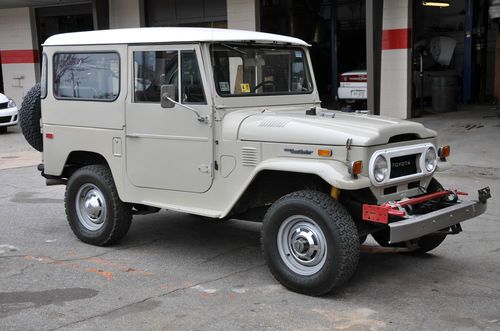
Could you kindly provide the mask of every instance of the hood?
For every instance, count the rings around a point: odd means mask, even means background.
[[[3,94],[0,93],[0,103],[4,103],[9,101],[8,97],[7,97]]]
[[[436,132],[425,128],[422,124],[409,121],[370,115],[336,112],[334,117],[311,116],[303,114],[260,113],[246,117],[241,123],[238,134],[239,140],[307,144],[330,145],[345,145],[347,139],[351,137],[353,146],[369,146],[387,144],[391,137],[404,134],[414,134],[420,138],[430,138],[436,136]]]

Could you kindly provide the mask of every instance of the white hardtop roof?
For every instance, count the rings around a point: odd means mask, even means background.
[[[156,28],[143,28],[121,29],[101,30],[60,34],[49,37],[42,46],[69,45],[92,45],[115,44],[136,44],[201,42],[222,41],[252,41],[266,43],[276,43],[308,46],[310,45],[300,39],[274,34],[251,31],[229,29],[174,27],[160,27]]]

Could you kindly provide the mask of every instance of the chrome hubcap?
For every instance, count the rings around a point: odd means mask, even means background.
[[[106,218],[107,211],[105,198],[101,191],[94,184],[84,184],[78,191],[75,203],[76,203],[76,209],[79,221],[85,228],[91,231],[97,231],[103,226]]]
[[[289,268],[297,274],[305,276],[312,275],[321,270],[326,260],[327,251],[326,240],[320,227],[311,219],[305,216],[299,215],[295,215],[286,219],[281,225],[278,232],[277,241],[278,248],[281,258]]]

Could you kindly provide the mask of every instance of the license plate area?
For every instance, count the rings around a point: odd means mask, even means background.
[[[417,168],[418,158],[419,154],[411,154],[409,155],[405,155],[391,158],[391,165],[390,178],[397,178],[410,175],[417,173]]]
[[[361,90],[354,90],[352,91],[351,92],[351,97],[356,98],[365,98],[365,91]]]

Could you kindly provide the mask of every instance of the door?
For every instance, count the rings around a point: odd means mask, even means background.
[[[212,111],[210,95],[206,89],[207,85],[204,75],[200,74],[204,72],[198,45],[187,45],[183,46],[145,46],[129,47],[129,58],[132,62],[129,74],[131,91],[126,109],[126,157],[128,178],[135,186],[148,188],[192,192],[205,192],[211,187],[213,172],[213,132],[211,123]],[[176,93],[173,98],[176,102],[173,108],[162,108],[160,98],[161,86],[174,84]],[[200,121],[198,116],[208,116],[209,121]]]

